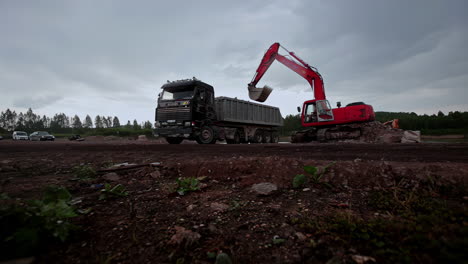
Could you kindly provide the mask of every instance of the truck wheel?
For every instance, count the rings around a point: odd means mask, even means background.
[[[274,143],[278,143],[279,141],[279,135],[274,133],[273,132],[271,139],[271,141],[269,142]]]
[[[214,144],[216,141],[215,134],[213,128],[209,126],[203,126],[200,131],[200,133],[196,141],[200,144]]]
[[[252,143],[260,143],[262,142],[263,134],[262,130],[258,129],[257,129],[255,133],[253,138]]]
[[[240,137],[238,132],[236,132],[233,139],[226,139],[227,144],[240,144]]]
[[[263,143],[270,143],[272,137],[271,136],[271,132],[266,131],[263,133],[262,142]]]
[[[168,143],[171,144],[180,144],[183,140],[183,138],[175,137],[169,137],[165,138]]]

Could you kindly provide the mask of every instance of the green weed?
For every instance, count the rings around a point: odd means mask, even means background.
[[[119,184],[116,185],[112,187],[111,184],[106,183],[104,186],[104,189],[101,190],[101,195],[99,196],[99,200],[104,200],[112,198],[123,197],[127,196],[128,194],[128,192],[123,185]]]
[[[96,172],[91,166],[87,165],[80,165],[72,168],[72,172],[78,181],[87,181],[91,180],[95,178],[97,174]]]
[[[5,259],[26,256],[33,254],[50,241],[59,241],[63,242],[69,239],[71,232],[77,228],[68,220],[78,215],[70,204],[72,196],[64,187],[50,186],[45,189],[42,200],[33,200],[25,203],[18,200],[7,200],[0,208],[0,237],[2,238],[0,247],[5,250],[0,259]]]
[[[176,192],[180,195],[184,195],[189,192],[199,190],[200,188],[199,183],[201,182],[196,178],[191,177],[187,178],[178,178],[176,181],[177,186],[176,188]]]
[[[305,166],[303,167],[305,174],[300,174],[296,175],[293,179],[293,188],[299,188],[305,185],[309,180],[314,184],[320,184],[321,182],[321,178],[328,172],[330,167],[336,163],[334,162],[331,163],[321,168],[314,166]]]

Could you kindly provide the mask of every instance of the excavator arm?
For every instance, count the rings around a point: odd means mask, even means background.
[[[257,84],[271,65],[275,59],[307,80],[314,92],[315,100],[325,100],[325,94],[323,80],[321,76],[316,69],[310,66],[292,52],[290,52],[278,43],[273,43],[266,52],[260,63],[252,80],[248,85],[249,97],[253,100],[263,102],[267,99],[272,90],[270,87],[266,86],[263,88],[256,88]],[[295,60],[289,58],[278,53],[279,47],[282,47],[289,55],[295,59]]]

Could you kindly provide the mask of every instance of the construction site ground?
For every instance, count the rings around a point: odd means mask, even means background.
[[[52,242],[44,245],[36,255],[28,259],[36,263],[216,263],[224,263],[226,254],[233,263],[459,263],[467,260],[468,217],[466,206],[468,199],[468,143],[381,144],[343,143],[207,145],[189,144],[171,145],[156,141],[114,140],[110,141],[88,140],[81,142],[58,141],[52,142],[17,142],[3,139],[0,143],[0,191],[17,200],[39,199],[45,187],[50,185],[65,186],[78,202],[73,206],[86,212],[71,220],[78,228],[66,242]],[[99,173],[94,178],[78,180],[72,169],[77,166],[88,166],[98,171],[123,163],[143,166]],[[101,184],[123,185],[128,192],[127,196],[99,200]],[[177,178],[198,177],[200,189],[180,195],[177,191]],[[297,174],[305,174],[307,182],[293,189],[293,180]],[[304,173],[304,166],[315,166],[319,171],[314,175]],[[262,182],[265,190],[254,189]]]

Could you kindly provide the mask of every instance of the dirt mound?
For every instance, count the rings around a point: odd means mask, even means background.
[[[365,123],[361,124],[361,129],[362,133],[360,137],[360,142],[373,143],[400,143],[404,133],[404,130],[400,129],[395,129],[385,125],[377,121]]]

